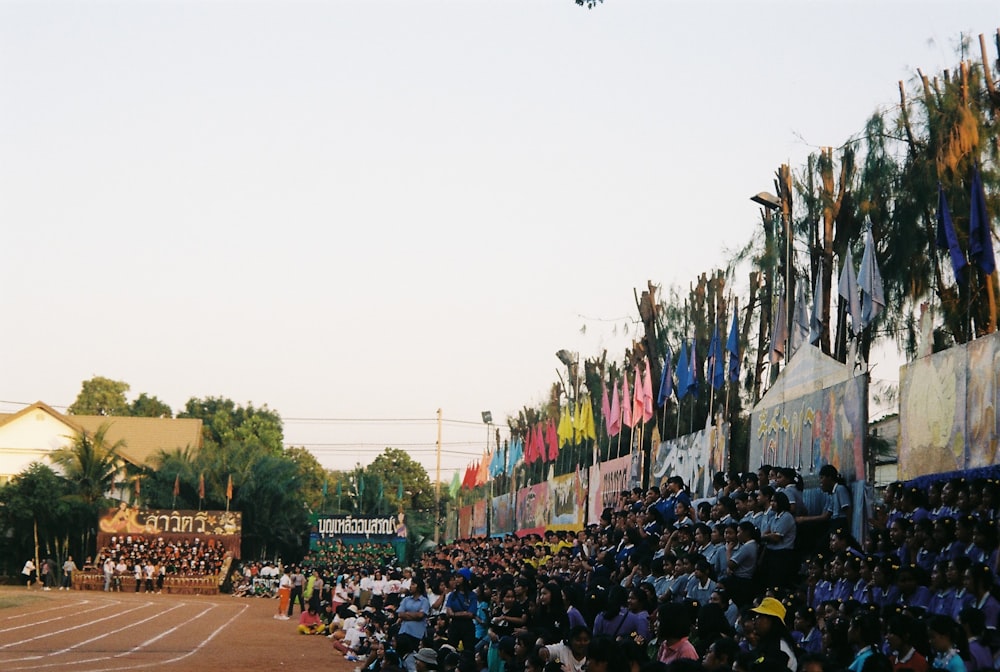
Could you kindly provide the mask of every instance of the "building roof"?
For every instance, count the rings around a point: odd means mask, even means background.
[[[93,435],[102,425],[108,424],[106,439],[112,445],[122,439],[126,445],[118,451],[124,459],[138,466],[151,466],[151,458],[163,450],[191,447],[196,450],[202,447],[202,421],[197,419],[157,418],[116,416],[70,415],[60,413],[44,403],[39,401],[15,413],[0,413],[0,427],[36,409],[41,409],[64,423],[73,431],[85,431]]]

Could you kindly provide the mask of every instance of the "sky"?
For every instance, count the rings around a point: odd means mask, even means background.
[[[610,0],[589,11],[568,0],[348,0],[321,2],[46,2],[0,2],[0,276],[6,325],[0,334],[0,411],[12,412],[39,400],[61,409],[74,401],[82,382],[98,374],[131,384],[130,399],[145,391],[179,410],[191,397],[215,396],[272,408],[284,418],[286,444],[307,446],[328,469],[367,463],[389,445],[406,450],[435,476],[436,411],[442,413],[442,479],[482,453],[489,433],[479,414],[489,409],[496,421],[543,401],[562,366],[553,353],[561,349],[620,361],[637,328],[634,294],[648,283],[685,287],[749,239],[761,216],[748,197],[771,186],[780,163],[799,171],[808,155],[857,135],[872,112],[898,105],[898,81],[955,66],[960,35],[991,38],[1000,24],[995,2]]]

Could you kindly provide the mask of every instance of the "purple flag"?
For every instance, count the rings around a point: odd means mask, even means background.
[[[740,368],[739,348],[738,319],[738,311],[734,311],[733,319],[726,347],[730,355],[728,371],[729,382],[737,382],[739,378]]]
[[[671,396],[673,384],[672,367],[672,354],[668,345],[661,378],[657,403],[658,408],[664,406],[667,399]]]
[[[977,164],[974,168],[972,184],[970,222],[970,257],[982,271],[988,275],[992,274],[996,267],[994,252],[992,242],[992,228],[987,210],[984,189]]]
[[[937,228],[936,243],[939,249],[948,249],[956,281],[963,286],[966,282],[965,271],[968,263],[963,252],[960,247],[955,229],[952,220],[942,185],[939,182],[939,200],[937,218]]]

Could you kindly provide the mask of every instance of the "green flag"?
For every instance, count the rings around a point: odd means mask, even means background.
[[[456,470],[453,475],[453,478],[449,487],[449,492],[450,496],[454,499],[456,497],[461,486],[460,480],[459,479],[458,470]]]
[[[397,493],[397,498],[401,504],[404,496],[404,489],[401,477],[398,482]]]
[[[342,496],[342,482],[338,481],[337,486],[337,496],[339,500]]]
[[[322,489],[322,494],[325,500],[326,496],[327,498],[328,490],[328,484],[327,480],[324,480],[324,483]]]
[[[377,499],[380,501],[384,499],[384,483],[380,478],[379,481],[379,486]]]

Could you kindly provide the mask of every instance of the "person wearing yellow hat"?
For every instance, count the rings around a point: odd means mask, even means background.
[[[798,662],[795,653],[795,644],[785,622],[786,608],[779,600],[771,597],[765,597],[759,605],[750,610],[754,613],[754,630],[758,639],[756,648],[751,652],[752,660],[782,662],[793,672],[797,670]]]

